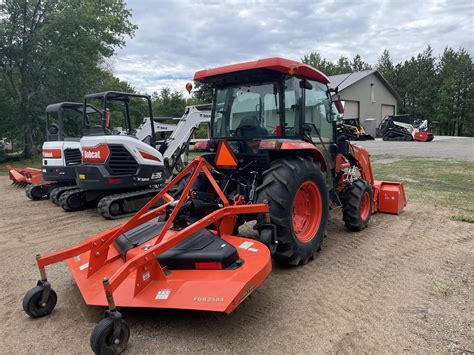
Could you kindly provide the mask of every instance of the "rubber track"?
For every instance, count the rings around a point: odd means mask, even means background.
[[[87,191],[87,189],[81,189],[76,187],[76,188],[65,192],[60,196],[59,200],[59,204],[64,210],[69,212],[72,211],[77,211],[83,209],[84,205],[79,208],[71,208],[67,203],[68,198],[74,194],[82,193]]]
[[[46,186],[46,184],[37,184],[33,185],[29,185],[26,189],[25,193],[28,199],[35,201],[46,199],[50,196],[49,195],[48,193],[44,195],[41,197],[34,197],[31,192],[34,188],[42,188],[42,186]],[[48,185],[57,185],[58,187],[62,185],[59,183],[53,183]],[[55,188],[54,186],[53,189]]]
[[[59,200],[58,195],[59,195],[65,191],[67,191],[79,188],[75,185],[73,186],[66,186],[60,187],[53,189],[50,193],[49,199],[56,205],[59,206]]]
[[[107,219],[118,219],[127,217],[132,216],[137,213],[136,211],[120,215],[115,216],[110,213],[110,208],[112,204],[120,200],[124,200],[128,199],[149,194],[153,194],[154,195],[160,191],[160,188],[153,188],[149,189],[110,195],[102,198],[99,202],[97,206],[98,213]]]

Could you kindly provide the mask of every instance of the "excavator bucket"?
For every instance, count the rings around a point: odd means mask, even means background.
[[[16,168],[7,164],[6,168],[9,174],[9,177],[13,185],[25,187],[29,184],[38,184],[43,181],[42,176],[42,172],[40,169],[32,168]]]
[[[255,240],[232,235],[237,214],[268,213],[268,204],[244,204],[243,199],[237,199],[230,203],[212,176],[212,167],[204,158],[198,157],[128,221],[110,230],[98,234],[78,245],[37,259],[40,272],[45,266],[61,261],[66,261],[72,275],[86,303],[90,305],[110,306],[188,309],[230,313],[257,288],[261,285],[271,271],[271,256],[267,246]],[[198,177],[206,176],[223,204],[208,212],[192,223],[178,224],[181,213],[194,203],[191,189]],[[175,200],[167,193],[183,178],[189,179],[179,199]],[[152,207],[160,198],[165,202],[160,207]]]

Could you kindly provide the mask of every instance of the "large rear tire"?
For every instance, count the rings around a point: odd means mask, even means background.
[[[343,206],[342,210],[343,214],[343,220],[346,228],[351,231],[360,231],[367,227],[371,218],[373,201],[372,196],[372,190],[370,185],[366,180],[358,179],[346,187],[341,195],[341,198]]]
[[[271,222],[276,225],[278,245],[274,257],[277,262],[284,265],[298,265],[307,263],[321,247],[326,230],[329,213],[329,198],[325,178],[318,164],[309,158],[296,157],[288,160],[284,159],[273,162],[270,169],[263,173],[263,182],[257,189],[257,201],[261,203],[268,201],[269,205]],[[263,223],[263,216],[259,216],[259,223]]]

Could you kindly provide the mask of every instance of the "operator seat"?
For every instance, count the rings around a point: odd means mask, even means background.
[[[268,130],[258,125],[256,116],[244,116],[241,120],[239,125],[236,130],[236,137],[252,137],[265,136],[269,135]]]

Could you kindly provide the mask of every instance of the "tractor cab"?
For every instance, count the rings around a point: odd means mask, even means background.
[[[324,74],[307,65],[280,58],[270,58],[257,61],[197,72],[194,80],[212,85],[214,92],[211,127],[211,147],[218,151],[219,142],[226,141],[237,159],[239,168],[248,165],[249,170],[267,170],[271,161],[285,154],[286,150],[305,149],[307,155],[320,155],[331,167],[330,151],[336,137],[335,123],[340,116],[327,85],[329,81]]]

